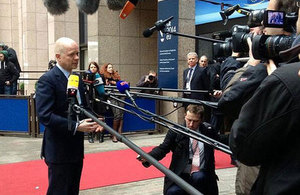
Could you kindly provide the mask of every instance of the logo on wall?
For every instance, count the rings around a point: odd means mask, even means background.
[[[162,32],[163,31],[159,31],[160,38],[160,42],[164,42],[166,39],[166,41],[171,40],[172,36],[171,34],[167,34]],[[176,32],[176,26],[172,26],[172,22],[171,21],[167,23],[165,29],[167,32]]]
[[[253,4],[262,3],[266,1],[267,0],[247,0],[248,5],[249,4]]]

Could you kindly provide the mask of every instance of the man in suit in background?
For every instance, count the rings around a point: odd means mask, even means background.
[[[213,147],[182,134],[169,130],[162,144],[154,148],[149,154],[157,160],[161,160],[172,150],[172,160],[169,169],[189,183],[203,194],[216,195],[218,194],[217,177],[215,173],[215,166],[214,151]],[[206,136],[216,139],[217,137],[216,131],[207,123],[202,123],[204,111],[203,106],[195,105],[189,105],[186,110],[185,119],[186,127],[194,131],[196,131]],[[165,177],[164,184],[164,194],[169,195],[185,195],[187,193],[171,180],[167,177]],[[144,165],[146,161],[144,158],[138,158]]]
[[[49,184],[47,194],[76,195],[79,193],[79,187],[83,163],[84,151],[84,132],[103,131],[102,127],[90,119],[85,119],[77,123],[75,118],[72,119],[71,132],[68,128],[68,115],[67,86],[68,78],[72,71],[72,70],[77,68],[79,59],[79,48],[77,43],[70,38],[62,37],[55,42],[55,55],[57,62],[56,66],[40,78],[37,84],[36,97],[36,104],[39,120],[45,127],[43,140],[41,157],[43,157],[48,167],[48,174]],[[87,105],[85,100],[83,83],[80,79],[77,96],[77,102],[83,106]]]
[[[205,67],[202,67],[198,66],[198,56],[196,52],[191,52],[187,54],[187,60],[188,68],[184,70],[183,77],[183,85],[184,89],[189,90],[208,90],[209,81],[207,76]],[[202,100],[206,100],[207,97],[206,97],[204,93],[195,93],[185,92],[183,97],[186,98]],[[185,107],[187,106],[186,104]]]

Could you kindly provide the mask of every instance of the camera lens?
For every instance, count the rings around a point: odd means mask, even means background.
[[[274,59],[279,58],[279,52],[290,48],[294,39],[294,37],[282,35],[274,36],[262,35],[258,35],[254,37],[253,42],[252,48],[253,52],[253,57],[256,59]]]
[[[151,82],[154,78],[154,76],[153,75],[149,75],[149,77],[148,77]]]
[[[232,40],[231,38],[227,38],[225,39],[226,43],[214,43],[213,46],[213,54],[214,58],[221,57],[227,57],[231,55],[232,53],[232,44],[231,40]]]
[[[247,52],[249,51],[248,42],[247,44],[247,39],[249,36],[252,40],[253,34],[251,33],[237,32],[233,34],[232,43],[233,47],[233,51],[236,52]]]

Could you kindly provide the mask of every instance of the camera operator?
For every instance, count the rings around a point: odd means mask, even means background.
[[[155,71],[151,70],[150,70],[148,74],[149,75],[146,75],[142,76],[138,83],[135,85],[138,87],[142,87],[157,88],[158,86],[158,82],[157,73]],[[152,90],[151,90],[141,90],[141,93],[150,93],[152,94],[156,92]]]
[[[275,65],[272,60],[267,65],[268,73],[271,73],[261,84],[252,97],[245,104],[242,108],[238,118],[233,125],[230,137],[230,146],[237,159],[247,165],[252,166],[260,165],[260,171],[257,179],[251,190],[251,194],[300,194],[300,168],[299,164],[300,160],[300,137],[299,130],[300,122],[298,118],[300,111],[300,79],[298,73],[300,66],[299,62],[293,63],[289,63],[276,69]],[[298,36],[295,40],[291,49],[281,52],[281,56],[288,57],[298,57],[300,52],[300,37]]]
[[[231,80],[227,84],[223,91],[223,95],[219,101],[219,107],[224,114],[225,115],[224,122],[226,126],[225,128],[230,131],[233,121],[237,119],[241,108],[246,101],[252,96],[254,92],[262,81],[267,75],[266,67],[258,60],[254,59],[252,52],[252,43],[250,37],[248,37],[247,41],[249,48],[249,59],[247,63],[242,67],[234,71]],[[241,163],[237,163],[238,168],[236,178],[236,194],[249,194],[252,186],[258,174],[259,167],[249,167]]]

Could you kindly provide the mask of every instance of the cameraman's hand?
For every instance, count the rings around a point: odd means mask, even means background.
[[[144,82],[146,82],[144,83],[151,81],[149,80],[149,76],[148,74],[145,78]]]
[[[249,59],[247,63],[248,64],[254,66],[255,66],[260,63],[260,60],[258,60],[253,57],[252,48],[252,41],[249,36],[247,39],[247,41],[249,49]],[[255,36],[255,35],[256,34],[252,35]]]
[[[286,31],[282,28],[275,28],[265,27],[263,31],[264,34],[267,35],[289,35],[287,36],[291,35],[291,33]]]
[[[212,96],[215,98],[220,99],[222,95],[222,90],[214,90]]]
[[[273,71],[277,69],[277,68],[273,60],[271,59],[269,59],[267,64],[266,62],[265,64],[267,68],[268,75],[270,75]]]
[[[263,34],[263,26],[257,26],[259,27],[250,28],[250,32],[254,34],[254,36],[257,35]]]

